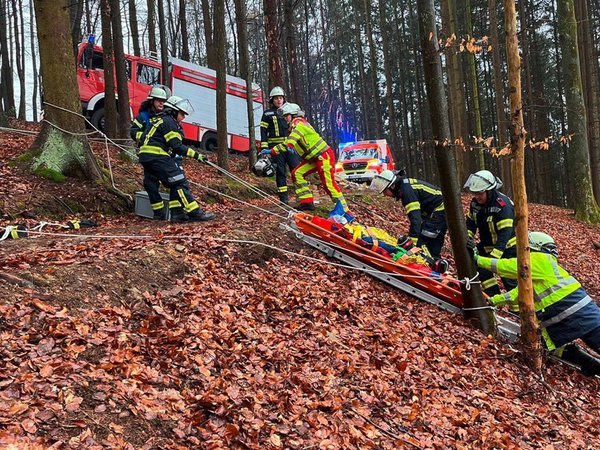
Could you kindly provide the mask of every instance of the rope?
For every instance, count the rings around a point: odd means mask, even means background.
[[[488,309],[491,310],[496,311],[497,308],[493,306],[489,305],[485,306],[468,308],[461,308],[465,311],[469,311],[484,310]]]
[[[478,280],[479,274],[479,272],[475,272],[477,273],[472,277],[474,278],[465,277],[465,278],[461,280],[456,280],[458,281],[462,284],[465,284],[465,288],[468,292],[471,288],[471,284],[481,284],[481,280]]]

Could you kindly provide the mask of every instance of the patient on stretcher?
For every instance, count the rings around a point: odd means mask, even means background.
[[[438,259],[434,258],[425,250],[418,247],[414,246],[412,240],[406,236],[395,237],[380,228],[361,225],[355,220],[349,223],[344,216],[333,215],[328,220],[333,223],[331,227],[332,231],[351,241],[372,251],[390,258],[403,264],[414,263],[427,266],[432,270],[439,273],[445,273],[448,268],[448,262],[444,259]]]

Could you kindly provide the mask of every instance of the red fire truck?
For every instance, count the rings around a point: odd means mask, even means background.
[[[183,123],[185,138],[191,142],[207,150],[213,150],[217,147],[216,120],[216,71],[172,57],[169,60],[169,86],[174,94],[189,99],[195,109],[194,113],[186,117]],[[102,130],[104,121],[104,101],[105,93],[102,48],[82,42],[79,46],[77,62],[77,76],[83,111],[93,125]],[[230,149],[246,153],[249,148],[249,136],[246,101],[247,95],[245,80],[227,74],[227,119],[228,145]],[[152,85],[161,83],[161,63],[155,60],[125,54],[127,66],[129,98],[133,116],[138,112],[140,105],[147,97]],[[253,96],[255,131],[255,141],[261,139],[259,126],[263,109],[262,104],[263,100],[260,88],[253,83]]]

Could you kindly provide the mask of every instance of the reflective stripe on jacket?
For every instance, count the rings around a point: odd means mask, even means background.
[[[276,144],[284,143],[288,133],[288,125],[285,119],[277,115],[277,108],[273,107],[265,111],[261,119],[260,125],[261,135],[261,149],[273,148]]]
[[[278,154],[289,150],[293,150],[302,158],[309,161],[314,159],[330,147],[327,144],[308,122],[303,118],[299,117],[294,119],[290,125],[290,133],[284,143],[276,145],[272,150],[274,154]]]
[[[412,178],[404,178],[393,187],[394,194],[397,200],[401,200],[410,222],[409,235],[415,244],[416,244],[421,233],[423,219],[431,216],[434,211],[444,211],[443,198],[440,188],[428,182]]]
[[[183,144],[183,129],[171,115],[161,112],[155,116],[151,117],[149,126],[146,129],[141,139],[140,156],[145,155],[169,156],[180,155],[195,158],[197,154],[195,150]]]
[[[587,294],[579,282],[558,264],[556,257],[540,252],[531,252],[531,275],[534,294],[534,305],[537,317],[543,330],[542,335],[548,349],[552,350],[576,339],[591,331],[600,325],[600,309]],[[487,269],[503,277],[517,279],[518,270],[516,258],[500,259],[483,257],[479,257],[476,264],[483,269]],[[495,296],[490,299],[494,305],[502,305],[508,303],[517,303],[518,289],[516,288],[506,293]]]

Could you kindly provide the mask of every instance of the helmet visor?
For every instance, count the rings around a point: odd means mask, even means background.
[[[178,110],[182,112],[187,115],[193,114],[194,110],[194,109],[188,99],[182,99],[178,101],[173,105],[177,110]]]
[[[390,185],[391,181],[384,178],[376,175],[372,180],[370,185],[370,189],[375,191],[380,194],[384,192]]]

